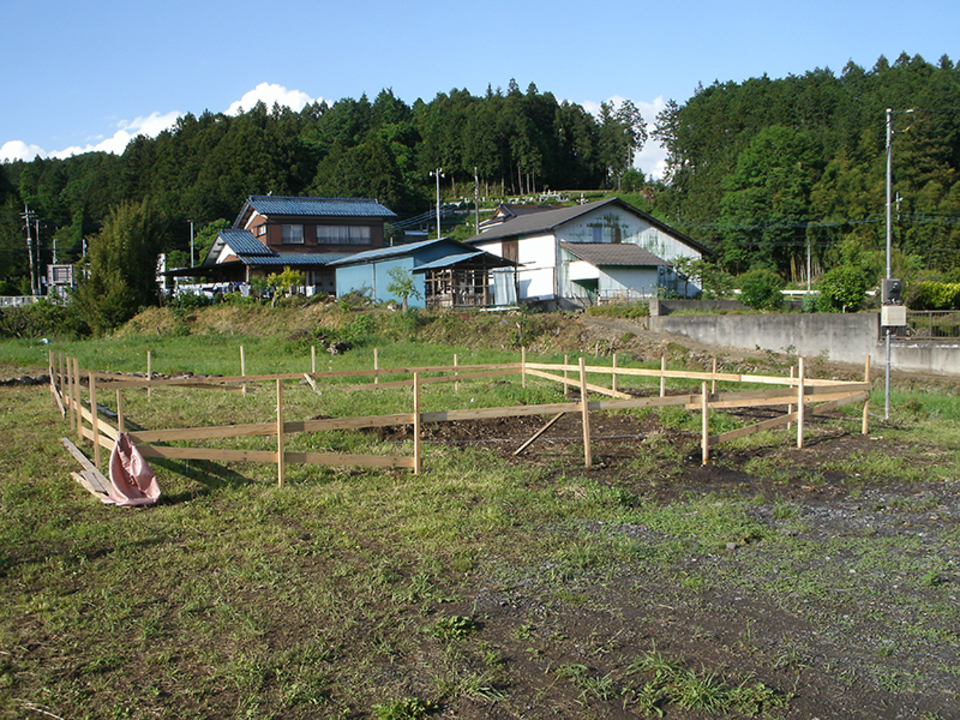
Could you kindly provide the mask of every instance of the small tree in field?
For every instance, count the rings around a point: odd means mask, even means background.
[[[776,310],[780,308],[783,302],[783,296],[781,290],[784,284],[782,278],[770,269],[754,269],[740,276],[741,294],[741,301],[749,307],[762,310]]]
[[[422,297],[416,286],[412,273],[408,270],[399,266],[395,266],[387,271],[387,275],[391,278],[391,282],[387,285],[387,292],[400,298],[401,302],[402,311],[406,312],[408,309],[408,298],[412,296],[418,299]]]
[[[91,238],[88,252],[90,263],[89,273],[80,283],[74,295],[78,309],[96,335],[100,335],[117,327],[135,315],[141,307],[155,305],[158,299],[157,274],[157,257],[163,241],[164,221],[148,201],[142,203],[125,203],[112,209],[107,217],[99,234]]]
[[[304,284],[305,280],[305,275],[303,272],[294,270],[286,266],[281,274],[272,273],[266,277],[266,283],[272,292],[271,307],[275,307],[277,299],[281,296],[285,296],[291,293],[293,289]]]
[[[843,265],[834,268],[823,275],[818,284],[821,301],[817,304],[820,311],[837,312],[857,311],[861,306],[865,298],[868,285],[867,275],[861,268],[848,265]]]

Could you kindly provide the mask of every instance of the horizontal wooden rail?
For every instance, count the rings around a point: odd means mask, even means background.
[[[277,373],[260,375],[216,376],[156,379],[119,377],[108,373],[94,373],[98,381],[108,382],[110,387],[159,387],[180,385],[190,387],[205,385],[220,385],[285,380],[300,380],[306,375],[315,379],[329,378],[370,377],[388,375],[424,373],[459,373],[490,370],[509,372],[518,372],[522,366],[517,363],[505,363],[501,364],[415,367],[408,367],[377,369],[363,369],[339,371]]]

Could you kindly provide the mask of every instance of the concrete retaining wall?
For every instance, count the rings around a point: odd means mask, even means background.
[[[793,314],[743,315],[662,316],[649,318],[650,331],[682,335],[703,343],[753,350],[768,350],[811,357],[822,356],[826,359],[845,363],[862,364],[868,354],[874,367],[886,367],[885,343],[881,339],[879,313],[823,314]],[[960,343],[914,343],[894,341],[891,353],[891,369],[950,374],[960,374]]]

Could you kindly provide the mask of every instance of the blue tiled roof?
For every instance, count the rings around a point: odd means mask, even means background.
[[[413,269],[413,273],[422,273],[427,271],[451,267],[485,256],[489,257],[487,267],[507,267],[514,266],[518,263],[505,259],[484,251],[476,251],[462,254],[450,255],[422,265],[420,265]]]
[[[380,217],[385,218],[396,217],[394,213],[374,199],[354,198],[283,197],[273,196],[250,196],[247,203],[258,212],[265,215],[348,217]]]
[[[241,229],[224,229],[219,232],[219,237],[236,255],[257,256],[271,255],[275,253],[267,247],[253,236],[250,231]]]
[[[274,253],[269,256],[246,256],[238,253],[238,258],[246,264],[254,266],[285,266],[296,267],[305,266],[328,265],[335,261],[349,256],[348,254],[340,253]]]
[[[275,252],[256,239],[248,230],[236,229],[225,229],[220,231],[214,245],[211,249],[204,264],[213,264],[224,246],[228,246],[240,262],[250,266],[287,266],[296,267],[326,265],[334,261],[350,257],[350,253],[335,252],[317,253],[295,252]]]
[[[356,263],[360,263],[392,257],[412,254],[423,248],[440,243],[448,244],[469,251],[476,250],[455,240],[444,238],[434,239],[376,249],[355,254],[333,264],[343,265]]]

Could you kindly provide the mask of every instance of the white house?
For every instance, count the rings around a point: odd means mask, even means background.
[[[680,258],[697,259],[710,252],[705,246],[618,198],[574,206],[554,208],[524,208],[524,212],[513,212],[511,206],[501,206],[481,233],[469,239],[468,243],[494,254],[519,263],[514,286],[513,272],[502,274],[494,273],[494,291],[498,302],[523,301],[564,308],[581,307],[616,298],[650,298],[666,290],[684,296],[696,295],[701,288],[675,272],[674,263]]]

